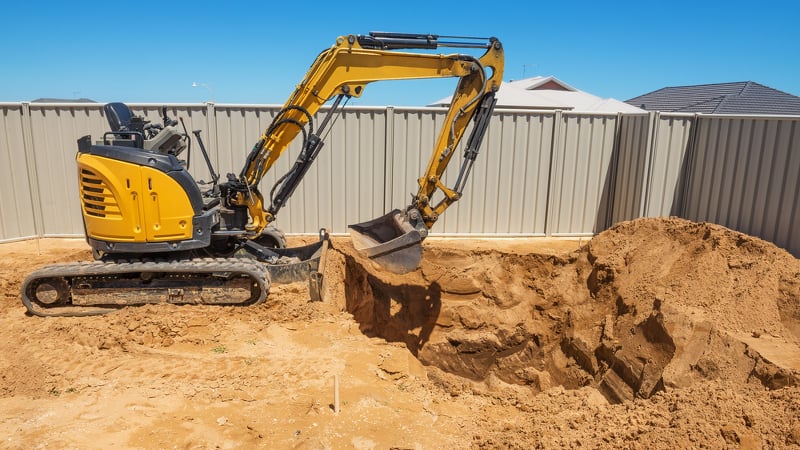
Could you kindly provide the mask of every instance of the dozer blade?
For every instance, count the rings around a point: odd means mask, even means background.
[[[395,210],[375,219],[357,224],[349,225],[349,230],[355,249],[365,256],[373,260],[388,271],[399,274],[410,272],[419,266],[422,256],[422,236],[419,231],[406,221],[400,210]]]
[[[323,301],[324,291],[324,272],[327,260],[327,253],[330,245],[328,231],[323,228],[320,232],[320,238],[318,242],[300,247],[286,248],[275,248],[269,249],[280,256],[279,262],[275,264],[267,264],[266,268],[272,284],[286,284],[308,280],[310,297],[312,301]]]

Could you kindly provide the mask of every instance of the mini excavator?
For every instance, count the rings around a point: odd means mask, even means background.
[[[86,237],[95,261],[52,265],[33,272],[23,281],[21,298],[29,313],[41,316],[81,316],[103,314],[125,306],[155,303],[234,305],[253,305],[265,301],[270,284],[308,279],[312,300],[321,298],[322,275],[328,243],[327,230],[321,229],[319,243],[287,249],[284,234],[272,224],[322,150],[325,133],[350,97],[360,97],[366,85],[374,81],[454,77],[459,80],[426,170],[418,180],[419,188],[410,205],[370,221],[349,226],[354,248],[389,271],[402,274],[418,267],[422,257],[422,241],[441,214],[461,197],[487,128],[502,79],[504,63],[503,47],[498,39],[415,34],[373,32],[366,35],[340,36],[332,47],[320,53],[305,76],[250,151],[239,175],[230,174],[223,180],[215,173],[198,130],[193,133],[213,179],[209,184],[195,181],[180,154],[190,155],[191,138],[182,121],[169,118],[165,107],[161,124],[155,124],[134,115],[124,103],[109,103],[103,108],[111,130],[94,143],[89,135],[78,139],[77,163],[81,204]],[[299,134],[303,137],[301,150],[291,169],[276,182],[266,200],[258,185]],[[464,146],[463,160],[454,187],[446,187],[441,179],[470,122],[473,128]],[[401,51],[410,49],[431,50],[442,47],[485,49],[482,56]],[[317,113],[323,116],[317,128],[313,125]],[[326,113],[319,110],[330,101]]]

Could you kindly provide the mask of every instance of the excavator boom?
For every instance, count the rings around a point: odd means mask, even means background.
[[[417,268],[421,257],[421,242],[441,214],[461,196],[487,127],[488,121],[495,104],[494,94],[499,89],[503,75],[504,55],[501,43],[495,38],[469,38],[453,37],[448,41],[442,41],[439,36],[395,33],[373,33],[367,36],[350,35],[339,37],[333,46],[318,56],[301,82],[251,151],[239,178],[237,204],[248,207],[252,220],[252,229],[255,233],[270,222],[285,204],[321,150],[326,128],[330,125],[333,115],[339,113],[343,99],[362,96],[366,84],[378,81],[453,77],[459,79],[444,122],[424,173],[418,178],[419,188],[412,203],[403,210],[393,211],[374,220],[349,226],[354,246],[391,271],[402,273]],[[258,191],[256,186],[301,132],[303,136],[302,149],[294,165],[273,188],[267,203]],[[475,125],[465,148],[464,159],[455,186],[449,188],[443,184],[442,177],[471,120]],[[440,47],[480,48],[486,51],[481,57],[458,53],[444,54],[402,52],[398,49],[436,49]],[[314,129],[313,118],[323,104],[332,99],[334,103],[318,128]],[[432,200],[438,192],[443,197],[436,202]]]

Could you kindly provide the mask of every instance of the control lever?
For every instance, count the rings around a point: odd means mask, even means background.
[[[162,115],[164,126],[170,126],[177,125],[177,121],[173,119],[170,119],[167,115],[167,106],[163,104],[162,109]]]
[[[193,130],[193,134],[195,135],[204,158],[211,175],[212,179],[214,185],[216,185],[219,179],[219,175],[215,173],[213,166],[211,163],[210,159],[203,142],[200,136],[201,130]]]

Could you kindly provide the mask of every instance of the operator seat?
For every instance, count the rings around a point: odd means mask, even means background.
[[[142,117],[134,115],[130,109],[126,104],[119,102],[105,104],[103,108],[112,134],[125,140],[132,140],[133,146],[139,148],[143,148],[145,137],[145,127],[149,122]],[[122,145],[131,145],[123,143]]]
[[[110,127],[113,132],[121,131],[119,129],[129,130],[129,128],[133,114],[130,109],[126,104],[119,102],[105,104],[103,108]]]
[[[144,137],[145,126],[150,123],[141,116],[135,116],[126,104],[119,102],[114,102],[104,105],[104,110],[111,129],[114,133],[129,131],[133,133],[139,133]]]

